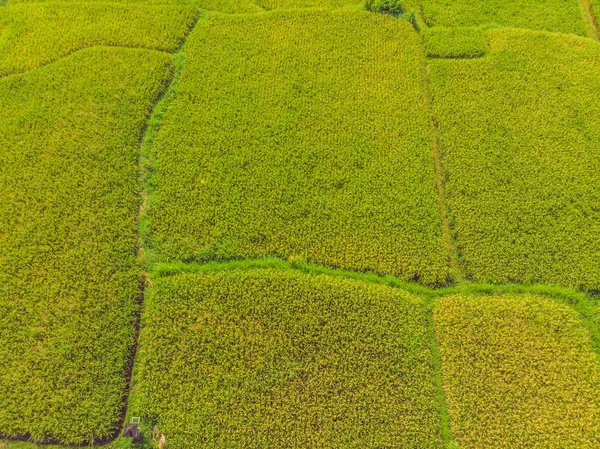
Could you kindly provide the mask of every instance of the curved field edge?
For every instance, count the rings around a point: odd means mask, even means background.
[[[153,266],[151,279],[156,279],[174,276],[185,273],[189,273],[202,275],[225,271],[269,270],[296,271],[314,276],[326,276],[346,278],[363,283],[374,283],[404,290],[423,299],[428,305],[429,315],[440,299],[445,296],[460,294],[479,296],[495,296],[528,294],[550,298],[559,303],[565,304],[577,312],[581,322],[590,334],[595,352],[600,357],[600,332],[598,328],[599,318],[598,296],[587,294],[571,289],[557,286],[541,285],[522,285],[514,284],[502,285],[463,283],[450,287],[435,289],[404,281],[393,276],[381,276],[371,273],[363,273],[334,269],[328,267],[302,262],[293,263],[275,258],[265,258],[261,259],[239,260],[224,262],[211,262],[203,264],[183,263],[157,264]],[[432,324],[430,323],[431,341],[438,391],[441,396],[439,400],[445,401],[441,369],[441,360],[438,347]],[[64,445],[54,445],[27,443],[0,439],[0,449],[32,449],[37,448],[56,449],[68,447]],[[449,417],[445,404],[442,409],[442,434],[448,448],[454,448]],[[91,446],[89,447],[130,448],[131,440],[120,437],[108,446]],[[149,421],[143,420],[144,429],[148,434],[153,426]],[[126,423],[132,418],[132,411],[128,409]],[[135,397],[135,392],[130,393]]]
[[[1,396],[2,433],[16,437],[77,443],[104,441],[119,430],[124,412],[128,368],[133,358],[129,351],[135,344],[135,317],[139,311],[139,268],[136,263],[137,241],[136,234],[137,184],[131,176],[137,172],[138,139],[151,106],[172,74],[172,56],[155,51],[98,47],[71,56],[79,64],[68,61],[31,73],[0,80],[4,95],[2,101],[7,131],[0,138],[5,143],[2,160],[6,167],[0,180],[3,185],[3,227],[0,263],[2,321],[3,361],[7,374],[0,379],[8,394]],[[20,120],[31,118],[31,126],[23,129]],[[53,111],[45,116],[35,114],[38,107],[43,111]],[[70,114],[76,108],[80,114]]]
[[[351,279],[366,283],[380,284],[405,290],[415,295],[428,299],[433,306],[440,297],[455,294],[470,294],[474,295],[531,294],[548,297],[571,307],[578,313],[583,324],[590,331],[595,349],[600,356],[600,317],[599,312],[600,292],[586,293],[570,288],[560,286],[540,284],[529,285],[519,284],[494,284],[462,282],[452,286],[439,288],[432,288],[415,283],[407,282],[395,276],[381,276],[374,273],[349,271],[306,262],[292,262],[277,258],[258,258],[220,262],[216,261],[202,264],[196,263],[158,263],[152,266],[150,273],[152,278],[168,277],[182,273],[196,273],[201,274],[221,271],[269,269],[286,270],[295,270],[315,276],[320,275],[326,275]]]
[[[42,3],[7,7],[0,10],[0,77],[5,77],[20,73],[25,73],[53,63],[83,49],[102,46],[133,48],[162,51],[169,53],[177,52],[200,15],[200,11],[192,7],[123,5],[111,3],[83,4]]]

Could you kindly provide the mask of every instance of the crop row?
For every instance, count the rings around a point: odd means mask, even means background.
[[[434,321],[440,346],[444,383],[453,433],[461,448],[594,448],[600,446],[600,374],[597,355],[590,344],[590,333],[581,324],[578,314],[566,305],[534,295],[478,296],[455,295],[442,298],[434,310]]]
[[[439,412],[437,405],[425,305],[416,297],[397,289],[325,277],[316,278],[290,271],[230,271],[204,276],[185,274],[155,280],[145,303],[135,381],[136,391],[131,413],[153,418],[172,448],[204,447],[211,448],[379,447],[440,447]]]

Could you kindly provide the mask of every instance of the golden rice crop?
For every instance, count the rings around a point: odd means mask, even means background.
[[[456,27],[452,28],[438,27],[432,28],[424,28],[421,32],[422,41],[426,54],[430,58],[472,58],[484,56],[488,50],[487,43],[484,30],[471,27]]]
[[[434,325],[440,349],[444,384],[453,433],[461,449],[498,448],[574,448],[583,449],[600,447],[600,368],[597,354],[593,351],[589,331],[582,326],[577,313],[568,306],[540,296],[526,295],[487,296],[455,295],[443,297],[434,309]]]
[[[160,50],[172,52],[177,49],[195,21],[198,14],[192,7],[151,6],[92,3],[88,4],[41,3],[30,5],[15,5],[0,9],[0,28],[2,32],[0,43],[0,76],[26,71],[54,61],[86,47],[99,46],[110,46],[133,47]]]
[[[472,2],[472,0],[421,0],[421,7],[425,22],[430,26],[445,26],[449,27],[462,26],[473,26],[488,25],[577,34],[583,36],[587,35],[586,24],[578,0],[546,0],[542,1],[530,0],[489,0]]]
[[[135,394],[131,412],[150,419],[165,436],[169,448],[327,448],[432,448],[441,447],[438,412],[429,339],[427,308],[421,300],[399,289],[326,276],[312,276],[288,270],[236,270],[204,274],[188,273],[154,279],[152,289],[147,296],[134,378]]]

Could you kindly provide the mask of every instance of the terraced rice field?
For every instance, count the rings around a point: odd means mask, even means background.
[[[243,17],[215,15],[204,18],[185,47],[186,64],[154,144],[154,189],[149,208],[149,245],[158,260],[206,261],[218,257],[257,257],[269,255],[297,258],[354,270],[371,270],[431,284],[444,283],[448,272],[440,222],[431,152],[432,137],[426,101],[423,95],[418,40],[410,24],[386,16],[360,12],[311,12],[281,13]]]
[[[140,275],[136,260],[137,249],[136,220],[138,201],[136,184],[138,137],[148,112],[173,70],[172,58],[164,53],[134,49],[93,48],[84,50],[38,70],[0,80],[1,153],[0,204],[0,354],[3,369],[0,379],[0,427],[3,435],[29,435],[36,440],[55,439],[68,443],[86,442],[111,436],[119,422],[125,384],[124,372],[134,340],[134,323],[138,308]]]
[[[469,60],[435,60],[430,63],[430,77],[447,175],[446,190],[449,207],[453,214],[457,245],[467,276],[474,280],[500,283],[515,282],[560,284],[593,291],[600,287],[600,190],[595,187],[600,181],[600,138],[600,83],[596,75],[600,69],[600,47],[597,42],[579,37],[515,30],[490,30],[486,34],[490,51],[485,58]]]
[[[545,447],[597,447],[600,443],[600,373],[597,356],[590,342],[588,330],[583,326],[577,313],[568,306],[547,298],[526,294],[517,296],[485,296],[453,295],[441,298],[434,311],[434,320],[439,341],[449,410],[456,438],[461,447]]]
[[[173,448],[198,447],[224,448],[229,447],[261,448],[269,445],[283,447],[440,447],[439,406],[436,402],[432,355],[430,349],[427,311],[424,301],[399,289],[327,276],[312,276],[288,270],[234,270],[207,274],[186,273],[157,279],[144,314],[136,384],[139,388],[133,408],[156,416],[162,430],[175,436],[169,443]]]
[[[79,1],[8,0],[0,8],[0,449],[64,448],[72,445],[118,449],[182,448],[564,448],[600,448],[600,52],[597,0],[491,1],[399,0],[221,0]],[[123,435],[123,427],[134,419],[142,433],[140,442]]]

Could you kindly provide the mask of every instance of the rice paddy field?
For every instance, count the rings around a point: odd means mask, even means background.
[[[600,45],[598,0],[146,0],[0,0],[0,449],[56,449],[68,447],[123,449],[281,448],[600,449]],[[139,439],[123,432],[133,424]]]

